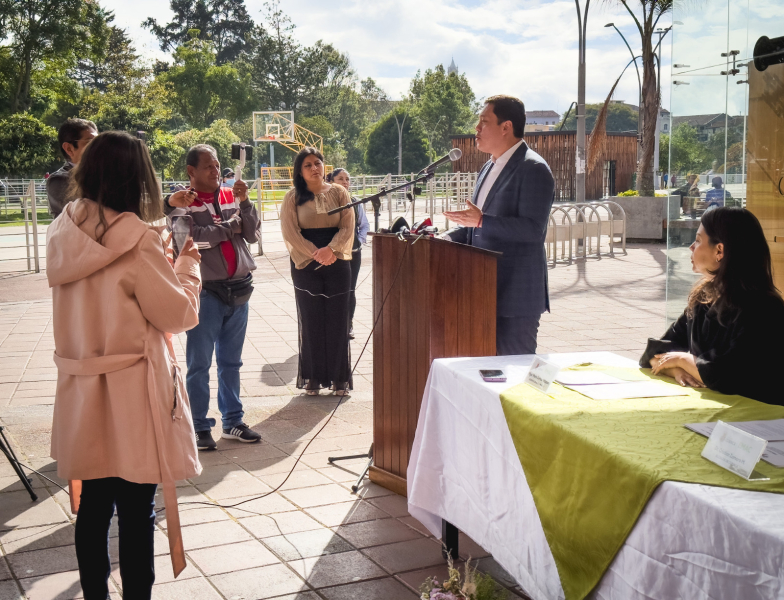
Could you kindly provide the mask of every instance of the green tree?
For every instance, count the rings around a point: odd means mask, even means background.
[[[90,39],[95,21],[102,18],[101,11],[96,3],[85,0],[15,0],[4,8],[2,20],[4,37],[9,39],[7,47],[12,63],[6,66],[10,79],[8,109],[10,113],[23,112],[31,108],[31,90],[34,73],[41,68],[43,61],[65,55],[75,56],[84,50],[86,40]]]
[[[269,110],[293,110],[306,116],[318,114],[329,114],[334,108],[344,86],[352,84],[354,75],[348,57],[329,44],[318,41],[311,47],[304,47],[295,38],[293,34],[295,27],[288,16],[281,10],[278,1],[265,3],[265,24],[258,25],[253,31],[250,41],[250,49],[246,67],[251,76],[254,91],[258,102]]]
[[[395,104],[373,79],[367,78],[356,85],[351,86],[347,85],[342,88],[334,111],[329,117],[335,128],[337,137],[341,140],[343,149],[345,153],[345,164],[350,171],[359,172],[367,170],[364,159],[367,142],[368,129],[383,115],[389,112]],[[336,166],[342,164],[335,161]]]
[[[173,105],[191,127],[203,128],[208,126],[217,119],[237,120],[253,109],[249,75],[241,75],[235,66],[216,64],[216,54],[211,42],[200,39],[197,32],[193,31],[191,40],[180,46],[174,52],[175,65],[158,77],[160,81],[170,85],[175,95],[172,100]]]
[[[216,150],[222,168],[235,165],[231,158],[231,145],[241,140],[232,130],[231,125],[227,120],[220,119],[215,121],[203,129],[194,129],[182,132],[174,136],[174,141],[181,150],[174,163],[168,166],[167,170],[174,176],[180,179],[187,179],[187,171],[185,167],[185,156],[187,151],[191,146],[204,143],[213,146]]]
[[[400,106],[385,115],[369,130],[365,158],[365,163],[373,173],[398,173],[398,147],[399,137],[398,122],[402,123],[407,113],[408,106]],[[402,169],[404,173],[417,171],[427,164],[429,159],[426,135],[418,121],[413,119],[408,115],[402,127]],[[398,117],[397,123],[394,116]]]
[[[53,128],[46,125],[32,115],[25,113],[16,113],[0,121],[0,175],[6,177],[40,177],[44,170],[51,165],[55,158],[54,149],[58,133]]]
[[[670,174],[675,173],[683,175],[690,173],[699,173],[710,168],[713,159],[711,153],[704,143],[699,141],[697,130],[686,123],[682,123],[672,130],[671,136],[668,136],[669,146],[668,154]],[[660,164],[665,165],[664,159],[660,157]],[[662,144],[666,136],[662,134]]]
[[[443,65],[439,65],[434,69],[429,69],[422,75],[419,71],[411,82],[408,99],[413,108],[412,113],[413,117],[419,119],[424,130],[427,134],[433,149],[438,156],[449,151],[452,147],[450,135],[470,132],[475,124],[478,107],[475,96],[465,75],[455,73],[447,74]]]
[[[608,105],[608,110],[606,128],[607,132],[624,132],[637,131],[638,119],[638,114],[632,108],[627,105],[619,103],[612,103]],[[585,110],[586,116],[586,132],[592,131],[597,117],[602,108],[603,104],[586,104]],[[576,130],[576,114],[573,110],[567,118],[563,128],[565,130]]]
[[[70,74],[85,88],[106,92],[111,85],[120,90],[130,85],[132,81],[146,73],[139,65],[139,59],[132,41],[124,30],[112,24],[115,18],[112,12],[99,9],[99,13],[91,25],[90,37],[84,53],[77,57],[76,63]]]
[[[216,50],[216,64],[221,65],[235,60],[246,50],[248,37],[253,27],[253,23],[242,0],[171,0],[170,7],[174,15],[172,21],[164,25],[159,25],[155,19],[149,18],[143,22],[142,26],[151,30],[159,40],[162,51],[171,51],[191,40],[191,30],[199,30],[199,39],[212,42]]]

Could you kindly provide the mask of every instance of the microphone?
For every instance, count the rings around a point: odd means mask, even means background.
[[[440,158],[434,162],[427,166],[418,173],[421,174],[426,172],[431,173],[435,171],[438,167],[447,162],[450,161],[454,162],[461,158],[463,152],[458,148],[453,148],[448,154]]]

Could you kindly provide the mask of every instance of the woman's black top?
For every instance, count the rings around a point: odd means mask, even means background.
[[[649,368],[651,358],[657,354],[678,351],[689,352],[694,355],[700,376],[707,387],[725,394],[736,394],[771,404],[784,405],[784,303],[780,298],[766,296],[749,299],[742,309],[735,310],[723,317],[720,324],[717,313],[708,305],[699,304],[695,307],[693,316],[689,317],[686,312],[671,326],[660,340],[651,338],[640,362],[641,367]]]

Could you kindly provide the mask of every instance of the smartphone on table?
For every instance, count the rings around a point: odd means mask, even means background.
[[[485,382],[506,382],[507,378],[502,370],[480,370],[480,375]]]

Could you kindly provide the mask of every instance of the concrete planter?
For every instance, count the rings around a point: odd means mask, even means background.
[[[679,218],[680,212],[680,196],[661,197],[617,196],[608,198],[622,207],[626,215],[626,232],[627,240],[662,241],[664,237],[668,219],[675,220]]]

